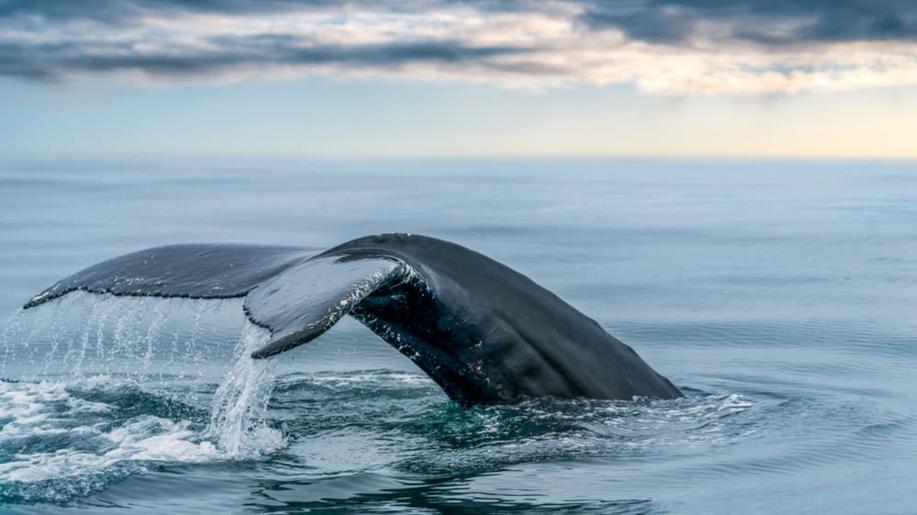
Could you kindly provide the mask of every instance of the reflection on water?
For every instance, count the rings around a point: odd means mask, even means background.
[[[162,512],[323,511],[439,513],[520,512],[908,512],[916,502],[917,414],[915,401],[917,312],[917,181],[910,163],[758,163],[543,161],[137,161],[11,162],[0,163],[0,305],[12,318],[0,335],[0,502],[17,510],[54,513],[66,509]],[[395,230],[417,232],[454,240],[492,255],[536,279],[593,317],[684,390],[687,398],[667,401],[530,400],[517,405],[464,408],[453,403],[411,363],[353,320],[341,324],[318,340],[266,363],[244,358],[265,336],[244,322],[240,302],[113,298],[77,293],[31,312],[14,311],[32,294],[77,269],[116,254],[163,243],[223,241],[330,246],[358,235]]]

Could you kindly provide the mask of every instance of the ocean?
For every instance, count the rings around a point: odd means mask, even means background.
[[[0,446],[0,511],[12,513],[209,513],[538,513],[914,513],[917,507],[917,162],[867,161],[747,161],[587,159],[333,159],[121,157],[0,161],[0,315]],[[358,323],[348,318],[319,339],[271,360],[254,362],[244,356],[266,336],[244,319],[239,300],[116,298],[79,293],[25,312],[19,309],[32,295],[71,273],[102,260],[146,247],[183,242],[225,242],[330,247],[361,235],[406,231],[447,239],[487,254],[532,278],[590,316],[683,390],[685,399],[616,401],[537,399],[513,405],[465,407],[452,402],[410,361]]]

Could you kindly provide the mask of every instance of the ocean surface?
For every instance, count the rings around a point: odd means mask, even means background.
[[[473,513],[916,513],[917,496],[917,163],[898,162],[405,159],[310,160],[122,158],[105,159],[0,161],[0,316],[0,437],[0,513],[240,513],[244,512]],[[129,299],[77,293],[24,313],[18,308],[36,292],[90,264],[136,249],[179,242],[230,242],[329,247],[352,238],[382,232],[414,232],[452,240],[496,258],[552,290],[631,346],[686,393],[686,399],[662,401],[532,400],[517,405],[464,408],[452,402],[413,363],[350,318],[313,342],[272,360],[252,362],[245,352],[265,341],[263,331],[245,322],[240,301]]]

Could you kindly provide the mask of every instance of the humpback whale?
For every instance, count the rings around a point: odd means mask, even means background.
[[[125,296],[183,297],[205,299],[244,297],[243,309],[250,322],[270,330],[270,340],[251,355],[256,359],[274,356],[315,339],[348,313],[412,360],[441,387],[450,398],[464,404],[514,402],[533,397],[631,399],[635,397],[676,398],[683,394],[667,379],[651,368],[633,349],[609,334],[596,322],[523,275],[494,260],[460,245],[431,237],[405,234],[385,234],[359,238],[321,252],[301,247],[207,244],[172,245],[133,252],[95,265],[62,280],[33,297],[23,308],[29,309],[76,290]]]

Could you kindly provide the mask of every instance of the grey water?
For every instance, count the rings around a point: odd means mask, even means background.
[[[0,327],[0,511],[15,513],[140,513],[331,512],[387,513],[578,512],[601,513],[914,513],[917,501],[917,163],[901,162],[410,159],[232,159],[126,157],[102,159],[0,161],[0,314],[9,321]],[[412,232],[445,238],[493,256],[552,290],[631,346],[686,393],[686,399],[664,401],[531,400],[518,405],[465,408],[452,402],[408,360],[358,323],[347,319],[318,340],[275,359],[255,364],[244,356],[265,337],[243,320],[241,302],[113,298],[76,293],[27,313],[16,310],[35,293],[85,266],[140,248],[180,242],[230,242],[329,247],[352,238],[380,232]]]

